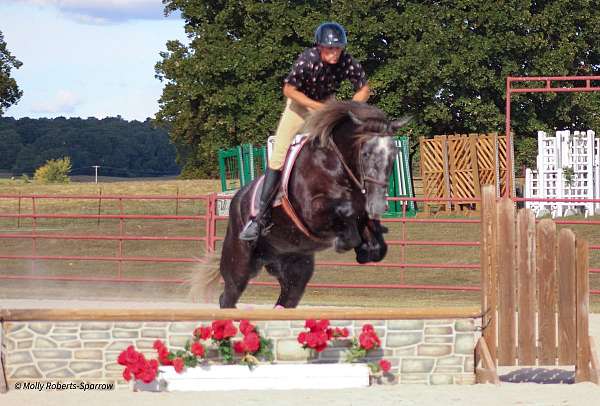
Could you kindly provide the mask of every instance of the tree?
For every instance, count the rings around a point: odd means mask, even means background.
[[[19,69],[23,64],[13,56],[11,54],[7,48],[2,32],[0,30],[0,118],[6,109],[12,105],[18,102],[22,95],[22,91],[20,91],[15,80],[10,76],[12,68]]]
[[[156,120],[169,130],[184,176],[202,176],[216,174],[216,149],[246,142],[262,143],[274,130],[283,105],[281,90],[282,81],[300,50],[311,43],[314,28],[322,21],[335,20],[345,26],[349,34],[349,51],[364,64],[375,95],[369,100],[395,118],[409,112],[417,118],[412,129],[414,135],[500,131],[504,129],[505,78],[509,75],[556,75],[597,74],[600,70],[600,10],[591,0],[512,0],[501,2],[478,0],[418,1],[403,0],[317,1],[189,0],[163,0],[167,13],[180,10],[191,43],[187,46],[177,41],[169,41],[156,66],[156,76],[165,83]],[[516,97],[513,102],[513,128],[518,136],[533,135],[536,129],[551,127],[573,127],[594,128],[600,124],[600,95],[528,95]],[[346,87],[340,94],[347,97],[351,91]]]

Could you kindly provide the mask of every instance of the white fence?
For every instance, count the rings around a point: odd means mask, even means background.
[[[565,130],[556,132],[556,137],[549,137],[544,131],[538,131],[538,147],[537,170],[526,169],[525,198],[587,199],[600,199],[600,153],[599,140],[595,138],[595,131],[573,131]],[[532,209],[538,217],[550,213],[553,218],[582,213],[586,216],[600,212],[600,204],[584,202],[569,203],[555,202],[527,202],[526,206]]]

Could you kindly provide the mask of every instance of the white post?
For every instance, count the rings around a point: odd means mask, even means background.
[[[95,184],[99,183],[98,182],[98,168],[101,166],[95,165],[93,166],[92,166],[95,170]]]

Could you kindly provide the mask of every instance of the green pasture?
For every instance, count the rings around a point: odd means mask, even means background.
[[[91,195],[97,198],[85,200],[35,199],[36,213],[105,214],[162,214],[201,215],[205,213],[205,203],[195,200],[174,201],[158,200],[108,200],[107,196],[130,195],[144,195],[199,196],[219,189],[218,180],[200,180],[136,181],[105,183],[72,183],[64,185],[41,185],[18,181],[0,180],[0,194],[22,195],[21,199],[0,199],[0,213],[31,213],[33,204],[29,194]],[[188,285],[148,282],[121,282],[117,283],[89,282],[0,280],[0,298],[38,298],[173,301],[187,300]],[[105,278],[121,276],[127,278],[174,278],[187,280],[198,267],[192,263],[119,262],[111,261],[38,260],[33,273],[31,260],[0,260],[0,273],[4,275],[28,275],[50,277],[70,275]],[[338,289],[309,287],[302,304],[417,307],[477,305],[479,301],[479,292],[408,289]],[[408,268],[339,266],[317,268],[312,283],[363,284],[457,285],[480,286],[479,270],[463,269]],[[100,235],[175,236],[205,236],[204,221],[182,220],[126,220],[123,224],[117,219],[38,219],[35,225],[39,233],[55,234]],[[37,239],[36,248],[37,255],[116,256],[121,248],[125,256],[202,257],[205,252],[204,241],[124,241],[119,248],[119,241],[51,240]],[[479,264],[479,247],[392,246],[384,262],[439,264]],[[390,230],[387,239],[446,241],[479,241],[479,224],[418,223],[388,223]],[[274,303],[279,289],[251,286],[241,300],[245,303]],[[0,255],[29,255],[32,251],[32,240],[2,239]],[[33,229],[32,219],[0,218],[1,233],[27,234]],[[578,235],[588,239],[591,244],[600,244],[600,235],[595,226],[571,225]],[[330,250],[318,254],[317,260],[354,262],[353,252],[342,255]],[[590,256],[591,267],[600,268],[600,252],[593,250]],[[600,289],[600,274],[591,274],[591,289]],[[591,296],[592,308],[600,312],[600,295]],[[217,223],[218,234],[224,236],[226,221]],[[276,281],[263,271],[257,280]]]

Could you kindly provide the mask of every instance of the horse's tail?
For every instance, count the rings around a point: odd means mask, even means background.
[[[220,258],[216,253],[208,253],[203,259],[202,263],[192,270],[188,283],[190,287],[189,294],[190,299],[194,302],[211,303],[215,301],[220,278],[219,266]]]

